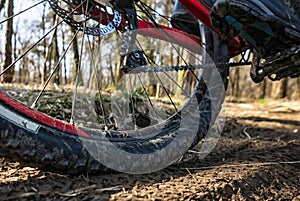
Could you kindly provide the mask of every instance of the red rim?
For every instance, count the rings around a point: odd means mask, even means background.
[[[20,113],[36,121],[37,122],[55,129],[71,134],[83,137],[89,137],[89,135],[83,131],[79,129],[73,125],[69,123],[64,122],[60,120],[55,119],[45,114],[32,109],[13,99],[8,96],[5,92],[1,91],[0,92],[0,100],[4,102],[9,105]]]

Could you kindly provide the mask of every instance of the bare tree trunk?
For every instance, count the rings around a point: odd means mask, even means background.
[[[62,82],[66,85],[68,83],[67,78],[67,67],[66,58],[64,58],[63,63],[64,75],[64,79],[63,77],[64,82]],[[66,51],[65,42],[65,33],[63,29],[62,29],[61,33],[62,35],[62,39],[63,43],[62,44],[62,51],[64,52]]]
[[[43,73],[41,78],[40,78],[42,81],[43,84],[47,79],[48,70],[47,67],[47,59],[48,55],[47,50],[47,44],[46,40],[43,40],[43,54],[44,58]],[[43,35],[45,35],[46,31],[45,23],[46,19],[45,21],[46,15],[46,4],[44,4],[42,19],[42,25]]]
[[[29,69],[28,69],[30,62],[28,57],[24,57],[22,60],[22,72],[20,73],[21,81],[26,84],[28,84],[29,78]]]
[[[122,65],[121,67],[122,64],[119,62],[121,62],[120,59],[115,59],[115,67],[116,65],[115,74],[115,81],[114,86],[116,86],[124,75],[124,73],[121,69]],[[120,44],[119,37],[117,37],[117,43]]]
[[[18,75],[18,83],[22,83],[22,75],[23,65],[23,61],[21,61],[19,70]],[[18,50],[19,55],[20,54],[20,50]]]
[[[16,48],[17,46],[19,34],[16,30],[16,32],[14,32],[14,47],[15,47],[13,51],[14,56],[14,60],[17,59],[18,55],[20,54],[20,50]],[[16,79],[15,81],[19,83],[21,83],[22,75],[22,65],[20,65],[18,71],[18,76],[17,74],[18,79],[14,78]],[[17,18],[19,19],[15,22],[14,23],[15,27],[19,27],[20,23],[20,18]],[[18,42],[22,43],[21,40]]]
[[[6,0],[1,0],[0,3],[0,12],[2,10],[5,4]]]
[[[6,37],[5,50],[3,69],[6,69],[12,62],[12,58],[13,50],[12,45],[13,27],[13,18],[12,18],[7,21]],[[7,70],[7,71],[3,76],[3,81],[7,83],[11,83],[13,81],[14,73],[14,66],[11,67],[11,68]],[[7,3],[7,15],[8,17],[13,15],[14,3],[14,1],[12,0],[8,0]]]
[[[259,98],[262,99],[266,98],[267,94],[266,92],[267,90],[267,81],[265,78],[262,83],[261,89],[261,93]]]
[[[288,80],[289,82],[288,78],[284,78],[282,81],[281,86],[280,84],[280,89],[279,98],[283,98],[282,99],[287,97],[288,95]]]
[[[35,72],[34,70],[35,74],[34,79],[34,83],[41,83],[42,74],[40,68],[40,59],[37,65],[36,64],[34,65],[35,67],[34,66]],[[41,58],[41,54],[39,50],[37,53],[38,58]]]
[[[58,64],[59,60],[59,50],[58,45],[57,32],[57,28],[54,32],[53,41],[53,52],[52,50],[53,55],[52,55],[54,60],[54,64],[55,66],[58,65],[60,66],[60,64]],[[57,68],[59,69],[56,69],[54,80],[54,83],[57,83],[55,84],[60,85],[60,67]],[[56,17],[52,18],[54,19],[54,24],[56,24]]]
[[[297,79],[298,92],[299,96],[298,94],[298,99],[300,99],[300,78],[299,76]]]
[[[111,55],[109,55],[109,63],[110,61],[109,67],[110,71],[111,79],[112,86],[115,86],[116,80],[113,69],[113,61]]]
[[[115,75],[115,81],[114,86],[116,86],[119,82],[121,79],[123,75],[124,77],[124,72],[120,69],[121,67],[120,60],[116,61],[115,62],[115,67],[116,65],[115,73],[116,77]]]
[[[74,39],[72,46],[73,50],[73,78],[72,83],[75,84],[77,78],[77,80],[79,84],[83,84],[82,81],[83,80],[82,75],[80,68],[80,57],[78,43],[77,35]],[[73,28],[71,28],[72,32],[75,36],[76,33],[76,30]]]
[[[17,47],[16,49],[17,43],[17,32],[16,32],[13,34],[14,38],[14,47],[15,47],[13,51],[13,56],[15,60],[17,57]],[[18,27],[19,21],[18,21],[16,25],[16,27]]]
[[[94,55],[96,45],[99,46],[98,41],[101,39],[97,38],[98,39],[92,38],[92,40],[90,48],[91,54],[90,56],[93,57],[92,59],[91,57],[91,62],[89,70],[89,77],[88,88],[91,89],[95,89],[97,90],[99,86],[97,86],[97,73],[98,73],[96,69],[97,67],[96,63],[97,63],[99,58],[101,58],[101,52],[99,53],[98,58],[94,58]]]
[[[239,86],[240,82],[240,69],[238,68],[235,69],[234,80],[234,86],[235,84],[234,91],[234,96],[237,98],[241,97],[240,96],[240,84]]]

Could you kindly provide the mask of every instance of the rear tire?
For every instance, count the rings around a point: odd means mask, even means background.
[[[168,104],[174,106],[172,114],[163,119],[151,119],[153,123],[149,127],[139,128],[135,118],[125,125],[132,124],[133,126],[126,130],[122,130],[120,125],[125,118],[119,114],[120,122],[109,129],[106,118],[111,113],[106,114],[104,104],[96,105],[96,98],[100,95],[101,100],[107,98],[104,93],[104,87],[99,88],[100,83],[104,85],[107,74],[106,70],[102,75],[101,79],[97,77],[95,82],[96,88],[89,88],[91,79],[84,80],[80,83],[75,84],[74,96],[78,95],[73,102],[72,113],[77,112],[81,115],[84,108],[91,106],[92,110],[85,118],[86,122],[77,121],[73,114],[71,119],[75,124],[64,122],[48,116],[16,101],[4,92],[0,92],[0,106],[1,110],[0,119],[0,155],[20,162],[24,164],[66,174],[93,173],[100,173],[118,171],[129,173],[145,173],[159,170],[177,161],[191,146],[195,146],[200,140],[206,136],[218,115],[225,96],[224,82],[227,78],[227,69],[221,69],[214,68],[205,70],[194,69],[185,71],[193,75],[191,77],[196,84],[188,87],[195,87],[186,92],[178,82],[172,77],[179,78],[179,72],[173,71],[168,74],[164,70],[161,74],[169,78],[168,82],[161,81],[157,71],[153,73],[156,79],[155,83],[164,84],[162,88],[169,100]],[[126,75],[129,81],[129,85],[124,85],[129,92],[125,93],[124,97],[129,96],[131,101],[135,98],[141,102],[149,101],[148,105],[155,103],[159,104],[164,101],[157,99],[153,101],[156,97],[149,94],[133,96],[135,87],[130,85],[135,81],[150,75],[141,73],[133,79],[131,74]],[[188,54],[188,59],[195,59],[200,65],[205,55],[200,55],[201,59],[194,53],[186,51],[181,46],[179,50],[185,53],[181,55],[179,53],[176,59],[188,65],[184,57]],[[110,69],[103,67],[101,62],[105,59],[105,51],[93,53],[102,56],[100,61],[92,59],[85,66],[83,75],[88,72],[95,70],[87,65],[100,64],[100,71]],[[108,50],[101,40],[95,40],[91,45],[89,36],[82,36],[84,45],[84,37],[89,45],[80,51],[87,50],[85,55],[81,55],[82,60],[94,46]],[[168,87],[177,93],[176,88],[182,93],[186,93],[183,100],[177,104],[175,100],[171,99],[177,96],[168,92]],[[178,52],[174,44],[166,46],[161,42],[154,41],[160,47],[169,47],[173,55]],[[214,49],[219,46],[214,44],[209,51],[214,61],[220,62],[220,54],[215,58]],[[166,65],[150,61],[153,56],[149,54],[147,57],[152,65],[159,67]],[[131,104],[125,101],[125,105],[119,104],[115,110],[121,110]],[[79,85],[85,86],[86,82],[88,85],[80,94]],[[109,56],[116,55],[111,52],[115,49],[109,44],[110,49]],[[96,124],[102,114],[104,123]],[[116,104],[124,96],[116,96]],[[130,111],[128,115],[135,117],[135,111]],[[143,82],[138,87],[146,91]],[[114,36],[110,35],[104,38],[108,40]],[[73,110],[74,105],[78,106],[78,111]],[[163,59],[157,57],[158,62],[163,62]],[[213,62],[209,59],[208,63],[212,66]],[[113,39],[114,42],[119,39],[116,33],[117,39]],[[108,104],[112,105],[112,98]],[[87,103],[80,102],[85,99]],[[154,116],[159,116],[157,111]],[[165,57],[169,54],[161,54]],[[143,49],[144,54],[148,51]],[[79,30],[83,27],[77,26]],[[87,128],[88,124],[92,126]],[[80,80],[77,76],[76,80]],[[107,91],[111,89],[107,87]]]

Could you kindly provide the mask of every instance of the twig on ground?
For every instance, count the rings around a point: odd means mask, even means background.
[[[49,191],[45,191],[41,192],[30,192],[22,193],[12,196],[4,198],[1,198],[1,200],[5,201],[12,200],[16,200],[22,198],[29,198],[33,196],[41,195],[46,196],[51,194],[53,192]]]
[[[70,197],[75,197],[79,195],[80,194],[88,193],[90,189],[91,190],[95,193],[97,193],[113,191],[123,190],[125,188],[122,186],[116,186],[105,188],[97,189],[97,187],[96,185],[93,185],[89,186],[73,190],[70,191],[65,193],[57,192],[55,193],[61,196]]]
[[[245,127],[242,132],[242,134],[248,138],[248,139],[252,139],[252,138],[248,132],[247,133],[247,129],[249,128]]]

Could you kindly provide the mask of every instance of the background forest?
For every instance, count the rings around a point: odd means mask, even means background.
[[[76,31],[66,24],[62,24],[60,29],[56,30],[34,48],[29,54],[23,55],[39,38],[46,34],[50,27],[58,23],[59,19],[51,9],[48,4],[42,3],[46,1],[35,0],[27,1],[0,0],[0,21],[8,20],[0,25],[0,56],[1,70],[5,69],[18,58],[22,56],[22,60],[14,64],[14,67],[9,69],[1,78],[1,82],[10,83],[16,83],[33,86],[38,83],[42,83],[46,82],[55,65],[60,59],[71,39],[74,41],[69,49],[72,53],[62,58],[62,62],[59,64],[51,82],[56,84],[56,86],[63,86],[71,84],[75,82],[73,74],[79,73],[79,80],[86,76],[91,77],[93,73],[91,69],[78,70],[80,59],[83,66],[88,66],[92,63],[102,65],[104,61],[99,60],[104,58],[103,52],[91,51],[90,50],[97,50],[97,45],[107,46],[108,51],[112,47],[102,39],[97,37],[87,38],[92,41],[89,49],[84,49],[84,56],[80,58],[80,45],[84,42],[80,33],[74,37]],[[272,82],[268,80],[264,80],[261,84],[254,84],[249,75],[249,67],[236,67],[231,69],[228,93],[229,97],[259,99],[270,98],[277,98],[300,99],[300,78],[292,79],[287,78],[277,82]],[[115,54],[105,54],[106,59],[110,64],[105,68],[99,68],[99,74],[101,78],[101,84],[109,86],[111,83],[115,83],[120,75],[118,60],[114,59]],[[147,0],[146,3],[154,8],[170,15],[172,11],[172,6],[175,0],[162,1],[164,0]],[[27,12],[31,15],[22,14],[14,18],[7,18],[7,16],[11,16],[35,4],[41,4],[31,12]],[[89,56],[94,56],[96,59],[91,60]],[[92,82],[92,79],[86,79]]]

